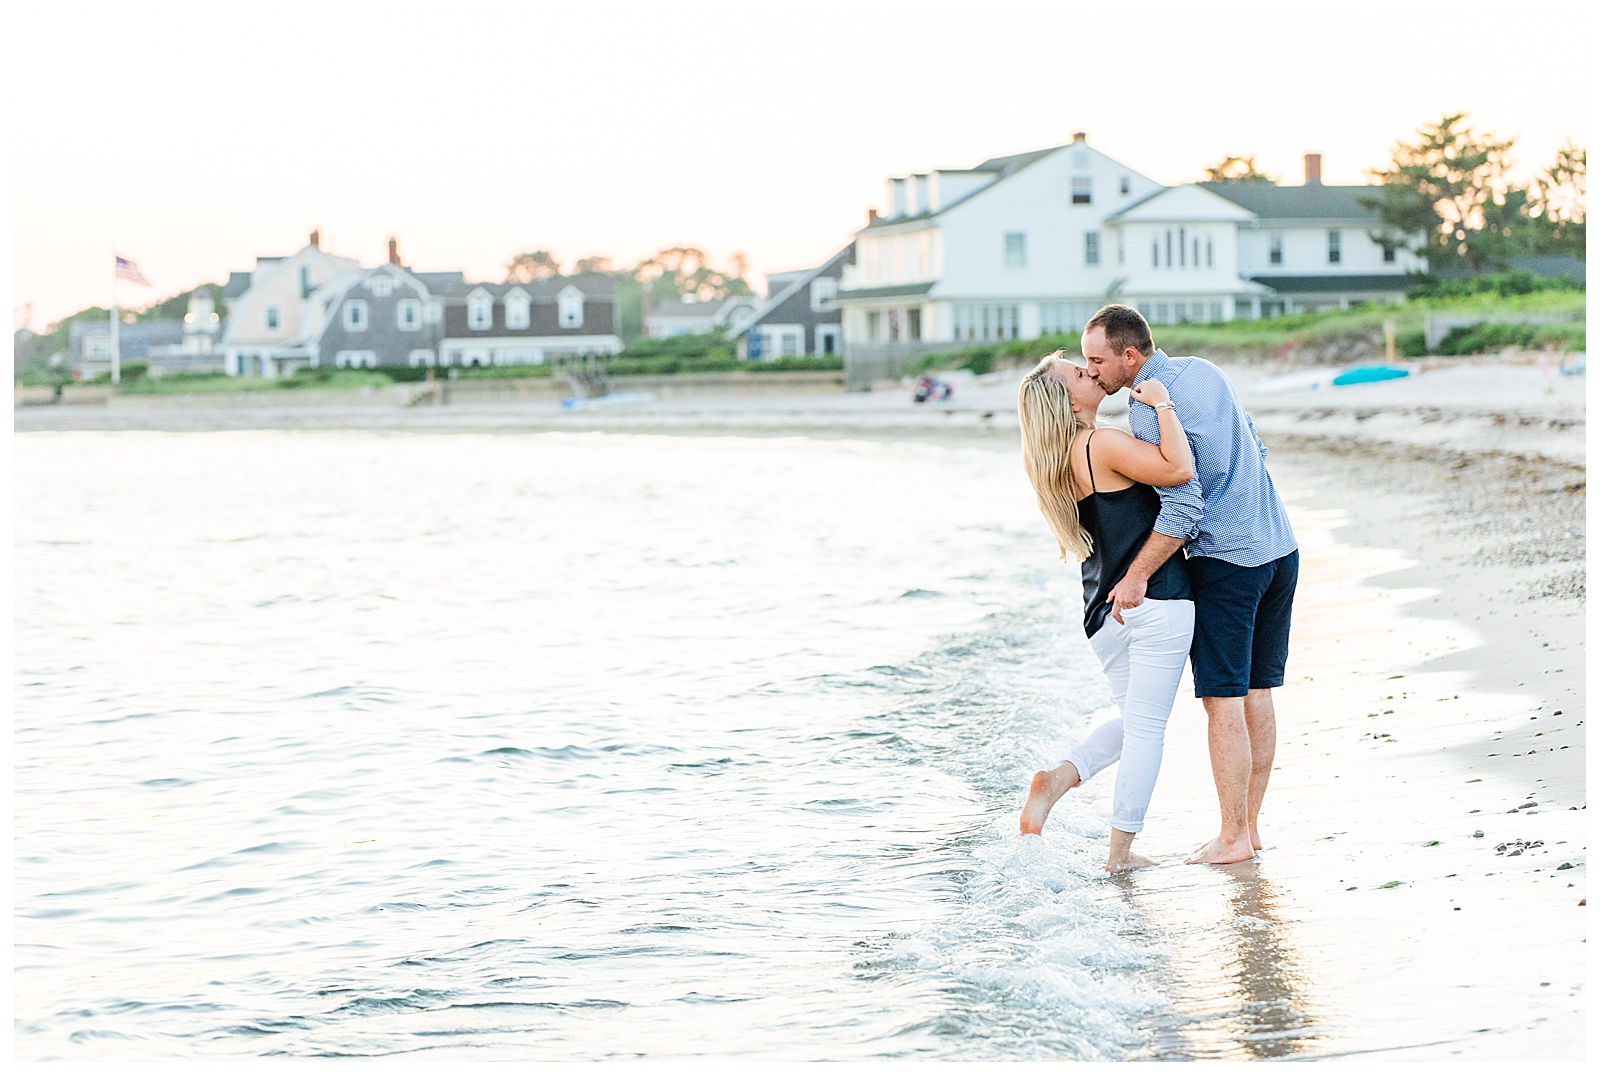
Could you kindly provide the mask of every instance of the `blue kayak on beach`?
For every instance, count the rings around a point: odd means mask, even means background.
[[[1413,373],[1408,368],[1386,365],[1374,365],[1347,369],[1332,379],[1332,385],[1348,385],[1389,380],[1408,376]]]

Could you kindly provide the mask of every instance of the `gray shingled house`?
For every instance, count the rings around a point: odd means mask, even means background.
[[[806,270],[768,275],[769,298],[752,312],[735,320],[725,335],[727,341],[736,342],[740,359],[771,360],[794,356],[835,356],[843,354],[842,317],[836,299],[844,267],[854,263],[855,247],[853,240],[820,265]]]
[[[320,291],[313,306],[314,325],[294,344],[305,349],[305,358],[313,367],[362,368],[433,366],[437,361],[442,319],[442,304],[425,279],[431,277],[444,288],[462,275],[418,275],[391,263],[343,276]]]
[[[442,335],[439,347],[439,363],[444,366],[494,366],[541,363],[560,357],[607,356],[621,352],[622,344],[618,331],[615,279],[603,274],[579,274],[525,282],[475,283],[462,282],[438,290],[442,308]]]

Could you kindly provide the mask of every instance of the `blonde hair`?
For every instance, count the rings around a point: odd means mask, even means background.
[[[1092,539],[1081,523],[1077,507],[1078,492],[1070,465],[1070,450],[1077,434],[1088,426],[1071,410],[1071,400],[1064,382],[1051,374],[1052,365],[1068,360],[1064,348],[1044,357],[1023,380],[1017,394],[1024,466],[1036,495],[1038,505],[1057,541],[1063,562],[1069,552],[1082,562],[1093,550]]]

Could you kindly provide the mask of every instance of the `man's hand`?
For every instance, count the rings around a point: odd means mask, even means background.
[[[1143,603],[1146,597],[1148,579],[1135,576],[1131,572],[1113,587],[1108,596],[1112,604],[1111,616],[1120,624],[1125,623],[1120,613],[1123,609],[1137,607]]]

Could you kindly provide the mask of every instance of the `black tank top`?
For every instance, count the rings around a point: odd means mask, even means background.
[[[1094,542],[1091,554],[1081,565],[1085,604],[1084,628],[1090,638],[1102,627],[1112,608],[1107,595],[1123,577],[1150,535],[1160,510],[1160,498],[1152,486],[1136,482],[1129,488],[1103,493],[1095,491],[1090,450],[1094,432],[1090,433],[1084,448],[1092,492],[1077,503],[1081,523]],[[1184,554],[1177,551],[1150,576],[1146,594],[1149,599],[1193,599]]]

